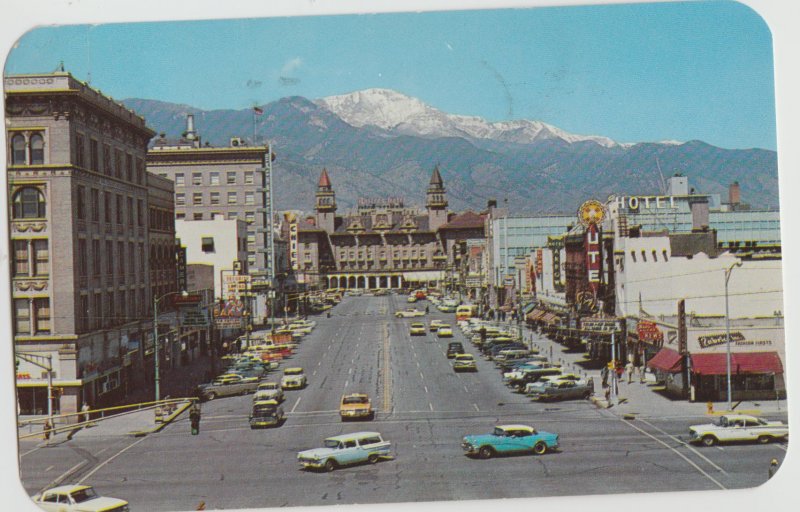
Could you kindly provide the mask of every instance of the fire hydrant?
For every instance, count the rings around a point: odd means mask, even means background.
[[[709,414],[709,415],[714,413],[714,406],[712,402],[710,401],[708,401],[706,405],[707,407],[707,414]]]

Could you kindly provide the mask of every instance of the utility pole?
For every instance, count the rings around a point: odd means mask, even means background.
[[[732,411],[732,395],[731,372],[731,344],[730,325],[728,284],[733,268],[742,266],[742,262],[738,260],[725,270],[725,308],[726,330],[726,352],[727,386],[727,410]]]

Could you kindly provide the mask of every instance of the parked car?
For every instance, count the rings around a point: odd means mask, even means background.
[[[558,434],[537,430],[530,426],[524,425],[501,425],[495,427],[491,433],[480,435],[468,435],[463,438],[462,447],[468,456],[476,456],[486,460],[498,454],[523,453],[534,453],[540,455],[558,448]]]
[[[307,386],[307,380],[303,369],[298,367],[286,368],[283,373],[283,376],[280,383],[283,390],[292,389],[301,389]]]
[[[458,354],[454,356],[453,365],[453,370],[457,372],[466,371],[477,371],[477,365],[474,356],[471,354]]]
[[[374,419],[374,413],[369,396],[362,393],[354,393],[342,396],[339,411],[342,421],[353,419]]]
[[[259,382],[257,378],[246,377],[236,374],[225,374],[213,380],[211,383],[198,385],[198,394],[201,400],[212,400],[219,397],[239,395],[243,395],[254,391],[258,386]]]
[[[405,310],[399,311],[395,313],[395,317],[400,318],[411,318],[415,317],[424,316],[426,312],[418,310],[415,308],[408,308]]]
[[[381,433],[373,432],[359,432],[350,434],[345,434],[324,439],[324,447],[299,452],[297,456],[300,464],[303,468],[322,469],[330,471],[343,466],[365,462],[373,464],[378,462],[381,458],[390,457],[391,442],[383,440]]]
[[[519,386],[518,391],[528,395],[533,395],[542,393],[548,384],[563,381],[572,381],[582,385],[586,383],[586,381],[575,374],[562,374],[558,374],[541,376],[536,380],[532,382],[524,383]]]
[[[706,446],[712,446],[721,442],[751,442],[755,441],[764,444],[774,441],[788,441],[788,426],[780,421],[771,421],[750,415],[721,415],[716,423],[697,425],[689,427],[691,443],[701,443]]]
[[[426,335],[427,333],[424,323],[415,322],[410,325],[409,331],[411,336]]]
[[[446,358],[450,359],[454,358],[456,354],[460,354],[465,353],[464,347],[463,347],[462,343],[458,342],[450,342],[446,351]]]
[[[127,501],[115,498],[99,496],[90,485],[62,485],[47,490],[32,497],[33,502],[42,509],[48,512],[129,512],[129,505]]]
[[[281,426],[285,420],[285,414],[283,409],[276,400],[269,400],[258,400],[254,401],[249,418],[249,422],[251,429],[274,426]]]
[[[587,399],[594,393],[594,386],[591,378],[584,382],[568,380],[562,380],[551,382],[546,382],[541,390],[537,388],[528,394],[533,400],[544,401],[553,401],[573,399]]]

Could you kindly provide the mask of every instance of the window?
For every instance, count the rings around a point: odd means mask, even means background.
[[[228,220],[233,220],[237,219],[237,212],[228,212],[227,215]]]
[[[210,172],[210,185],[220,185],[220,179],[219,172]]]
[[[117,247],[118,255],[117,253],[118,267],[118,272],[121,276],[125,274],[125,253],[124,242],[118,242]]]
[[[653,260],[655,262],[659,261],[657,260],[656,251],[654,250],[652,250],[652,254]]]
[[[78,219],[86,219],[85,206],[85,187],[81,186],[77,186],[76,191],[76,213]]]
[[[32,245],[34,256],[34,275],[40,276],[49,275],[49,255],[48,240],[43,239],[32,240]]]
[[[647,262],[646,254],[645,250],[642,250],[641,253],[642,258],[643,262]]]
[[[175,176],[175,185],[178,186],[184,186],[185,184],[184,178],[184,174],[182,173],[176,173]]]
[[[83,277],[87,276],[88,272],[87,267],[87,261],[88,257],[86,240],[82,239],[78,239],[78,252],[77,256],[79,277]]]
[[[27,240],[12,240],[12,277],[29,276],[29,265],[28,242]]]
[[[46,214],[45,202],[42,194],[39,189],[32,187],[23,187],[16,192],[13,199],[13,215],[14,219],[44,218]]]
[[[137,184],[143,184],[144,178],[144,161],[140,158],[136,158],[136,180]]]
[[[15,334],[31,334],[30,309],[30,304],[28,299],[14,299]]]
[[[203,201],[203,193],[201,192],[196,192],[194,193],[193,194],[193,205],[202,205]]]
[[[101,275],[101,260],[100,241],[95,239],[96,240],[92,240],[92,262],[93,260],[92,273],[96,276]]]
[[[114,296],[114,292],[108,292],[107,302],[108,306],[108,317],[111,321],[110,322],[112,325],[116,323],[116,314],[117,312],[115,306]]]
[[[101,293],[94,293],[93,321],[92,323],[94,328],[102,327],[103,316],[102,303],[102,297]]]
[[[237,192],[233,191],[229,191],[228,194],[228,204],[233,204],[234,206],[237,202]]]
[[[212,237],[202,237],[201,246],[202,251],[206,253],[213,252],[214,252],[214,238]]]
[[[116,197],[116,224],[123,224],[123,199],[121,195],[117,194]]]
[[[90,169],[94,171],[100,171],[99,162],[99,148],[97,140],[93,139],[90,139]]]
[[[141,276],[144,276],[145,272],[145,255],[144,244],[139,242],[138,249],[140,268],[140,272]]]
[[[38,333],[51,331],[50,320],[50,309],[49,298],[37,298],[33,300],[36,323],[36,332]]]
[[[135,246],[133,242],[129,242],[128,245],[129,262],[129,266],[128,270],[130,275],[135,275]]]
[[[192,185],[203,185],[202,174],[203,173],[192,173]]]
[[[254,182],[254,172],[252,171],[246,171],[244,174],[244,183],[247,184],[253,184]]]
[[[219,205],[220,203],[220,196],[219,192],[211,192],[210,195],[210,204],[213,205]]]
[[[125,155],[126,159],[126,177],[127,181],[132,182],[133,180],[133,159],[132,155],[128,154]]]
[[[110,276],[113,275],[113,263],[114,259],[113,252],[113,245],[112,241],[106,241],[105,244],[106,274]]]
[[[133,198],[131,197],[127,197],[128,222],[129,225],[132,226],[134,225],[134,213]]]
[[[236,172],[234,171],[231,171],[227,172],[227,184],[236,184]]]
[[[185,194],[183,193],[176,193],[176,206],[185,206]]]
[[[44,165],[44,139],[42,135],[37,133],[32,135],[30,139],[30,160],[31,165]]]
[[[99,190],[93,188],[90,190],[91,212],[91,220],[95,222],[99,222],[100,213],[100,209]]]
[[[175,217],[177,220],[181,220],[185,219],[185,213],[183,212],[176,212]]]
[[[109,144],[103,143],[103,171],[105,175],[111,175],[112,170],[111,165],[111,149]]]
[[[75,157],[75,164],[79,167],[83,167],[85,163],[85,154],[84,139],[81,134],[76,134],[76,138],[75,142],[76,146]]]
[[[193,214],[193,220],[203,220],[203,213],[201,212],[197,212]]]
[[[253,205],[254,203],[254,192],[250,191],[246,191],[248,192],[245,192],[245,204],[248,205]]]
[[[245,219],[248,224],[252,224],[254,221],[255,212],[249,211],[245,213]]]
[[[21,134],[17,134],[12,137],[11,142],[12,149],[11,153],[12,159],[12,165],[24,165],[27,163],[26,152],[26,144],[25,137]]]
[[[104,219],[106,223],[111,223],[112,219],[112,197],[110,192],[104,192]]]
[[[118,149],[113,150],[115,154],[114,161],[114,173],[117,178],[121,177],[122,169],[122,152]]]
[[[143,202],[140,198],[137,201],[137,225],[141,227],[143,226],[143,210],[144,212]]]

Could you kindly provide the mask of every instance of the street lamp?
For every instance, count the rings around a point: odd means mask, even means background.
[[[731,351],[730,346],[731,342],[730,327],[729,305],[728,296],[728,284],[733,268],[742,266],[741,260],[738,260],[725,270],[725,307],[726,329],[726,352],[727,386],[727,409],[729,412],[732,408],[732,397],[731,374]]]
[[[185,291],[173,291],[158,297],[154,297],[153,302],[153,315],[154,351],[154,360],[155,400],[156,401],[160,401],[160,372],[159,349],[158,320],[158,302],[163,299],[173,295],[180,294],[184,296],[189,294]]]

